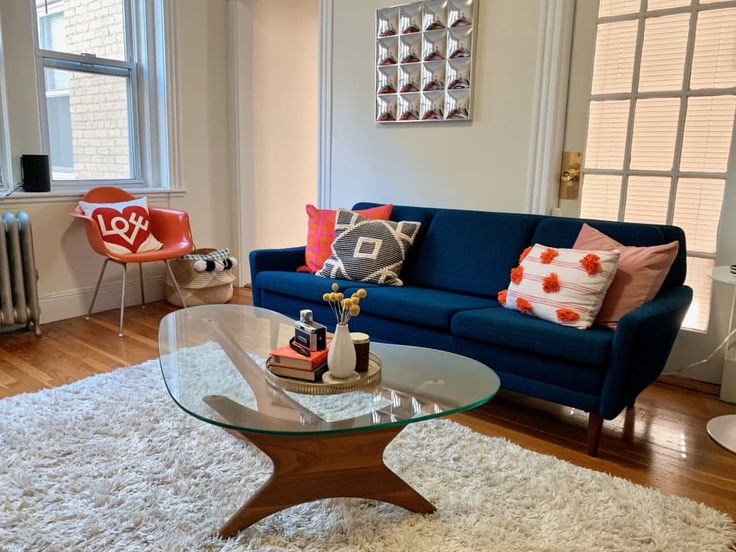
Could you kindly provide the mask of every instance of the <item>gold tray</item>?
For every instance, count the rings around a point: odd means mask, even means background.
[[[373,353],[369,353],[369,365],[367,371],[363,372],[357,372],[358,377],[354,379],[350,379],[333,383],[323,382],[311,382],[278,376],[270,371],[270,358],[267,364],[264,373],[266,379],[270,384],[285,390],[302,394],[321,395],[335,394],[354,391],[376,383],[380,382],[382,365],[381,359]]]

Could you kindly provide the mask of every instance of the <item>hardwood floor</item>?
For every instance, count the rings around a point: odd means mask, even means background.
[[[587,415],[582,412],[513,393],[503,391],[490,403],[472,412],[455,416],[456,420],[484,434],[503,437],[528,449],[555,456],[578,465],[602,471],[659,489],[666,493],[690,497],[726,512],[736,519],[736,456],[722,448],[708,437],[705,426],[710,418],[724,414],[736,414],[736,407],[719,401],[713,386],[696,385],[694,389],[684,387],[674,378],[664,378],[649,388],[639,397],[634,415],[605,422],[599,458],[589,457],[585,451]],[[126,337],[117,337],[117,310],[95,314],[90,320],[79,318],[42,325],[43,336],[39,339],[29,332],[0,336],[0,398],[64,384],[123,366],[136,364],[157,357],[157,334],[159,319],[174,308],[164,302],[150,304],[144,309],[139,306],[126,308]],[[250,290],[237,290],[233,303],[250,304]]]

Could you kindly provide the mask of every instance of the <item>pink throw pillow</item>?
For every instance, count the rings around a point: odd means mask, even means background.
[[[618,269],[596,319],[596,325],[616,329],[619,319],[629,312],[651,300],[657,295],[678,253],[679,245],[677,241],[661,245],[645,247],[625,246],[587,224],[584,224],[573,247],[575,249],[594,249],[620,252]]]
[[[321,210],[312,205],[307,204],[306,209],[309,219],[307,241],[305,256],[306,266],[300,267],[298,271],[315,273],[323,268],[324,263],[332,254],[331,247],[335,237],[336,210]],[[388,204],[362,210],[354,211],[363,217],[373,220],[389,220],[392,212],[393,204]]]

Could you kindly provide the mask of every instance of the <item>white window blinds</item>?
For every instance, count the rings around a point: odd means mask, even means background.
[[[714,263],[728,166],[733,138],[736,109],[736,0],[600,0],[586,145],[584,156],[581,217],[635,222],[678,225],[686,232],[688,247],[688,284],[694,288],[695,299],[685,321],[686,327],[703,331],[707,328],[710,310],[711,282],[709,275]]]

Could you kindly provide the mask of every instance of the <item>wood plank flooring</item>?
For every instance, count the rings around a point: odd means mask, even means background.
[[[585,425],[588,417],[581,412],[503,390],[492,402],[472,412],[455,416],[456,420],[484,434],[503,437],[528,449],[555,456],[578,465],[606,472],[641,484],[655,487],[666,493],[690,497],[726,512],[736,519],[736,456],[722,448],[708,437],[705,426],[710,417],[725,414],[736,414],[736,406],[718,401],[714,387],[697,385],[692,389],[683,386],[674,378],[664,378],[648,388],[640,397],[633,416],[626,420],[624,415],[605,423],[600,458],[591,458],[585,454]],[[160,318],[174,309],[164,302],[126,308],[126,337],[117,337],[118,310],[95,314],[90,320],[79,318],[42,325],[43,337],[38,339],[30,331],[0,336],[0,398],[60,385],[123,366],[133,365],[158,357],[157,332]],[[250,290],[237,290],[233,302],[251,304]]]

